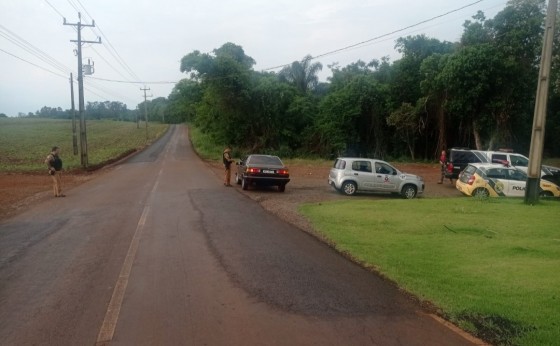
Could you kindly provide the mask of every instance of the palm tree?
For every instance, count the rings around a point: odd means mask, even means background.
[[[282,69],[279,74],[280,79],[294,85],[299,90],[303,93],[306,93],[316,87],[318,83],[318,78],[317,73],[322,70],[323,65],[319,62],[311,63],[313,59],[312,55],[308,55],[301,61],[296,61]]]

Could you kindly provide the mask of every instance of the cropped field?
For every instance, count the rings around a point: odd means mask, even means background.
[[[480,200],[469,198],[398,200],[372,200],[355,198],[350,201],[327,202],[303,205],[301,210],[319,231],[334,243],[337,249],[372,267],[408,291],[440,308],[447,317],[463,328],[494,344],[509,345],[556,345],[560,339],[560,277],[558,273],[560,266],[560,201],[543,201],[537,206],[527,206],[519,199],[500,199]]]
[[[19,118],[0,118],[0,171],[7,172],[31,172],[45,170],[44,160],[53,146],[59,146],[65,169],[75,169],[80,167],[80,155],[73,155],[72,131],[72,124],[70,120],[37,119]],[[137,129],[136,124],[131,122],[100,121],[88,120],[87,127],[89,166],[96,166],[104,163],[141,148],[163,134],[168,126],[163,124],[149,123],[148,128],[148,142],[146,138],[146,132],[143,126]],[[79,142],[79,128],[78,130],[78,144]]]

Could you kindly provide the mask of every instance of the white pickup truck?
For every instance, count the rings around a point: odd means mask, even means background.
[[[526,156],[516,153],[507,152],[503,151],[480,151],[486,155],[491,163],[507,163],[512,166],[517,168],[527,173],[529,160]],[[545,179],[557,184],[560,182],[560,168],[550,166],[546,165],[541,165],[541,178]]]

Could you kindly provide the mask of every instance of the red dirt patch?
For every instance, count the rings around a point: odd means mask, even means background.
[[[336,192],[326,183],[330,168],[330,164],[297,163],[290,166],[291,181],[288,185],[285,193],[280,194],[271,189],[248,190],[247,195],[260,203],[264,207],[282,218],[303,228],[307,227],[297,213],[297,206],[303,202],[317,202],[336,199],[347,198]],[[50,177],[46,174],[16,173],[0,173],[0,221],[16,214],[35,202],[51,198],[52,185]],[[426,183],[425,197],[441,197],[460,196],[460,194],[448,180],[441,184],[437,184],[439,177],[439,164],[395,164],[396,167],[406,172],[422,176]],[[63,190],[67,191],[73,187],[93,178],[103,172],[75,172],[65,172],[62,177]],[[208,162],[209,165],[221,179],[223,172],[222,164],[216,162]]]
[[[23,210],[31,204],[48,198],[52,198],[52,180],[48,174],[16,173],[0,173],[0,221],[14,215]],[[86,181],[92,178],[94,174],[88,173],[64,173],[62,176],[62,189],[65,191]]]

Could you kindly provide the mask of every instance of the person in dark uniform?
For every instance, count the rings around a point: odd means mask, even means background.
[[[234,159],[231,158],[231,149],[229,146],[224,149],[223,154],[223,162],[225,170],[224,185],[225,186],[232,186],[230,182],[231,180],[231,165],[233,161],[234,163]]]
[[[54,197],[66,197],[62,192],[61,183],[62,161],[59,156],[60,151],[59,147],[55,146],[51,149],[51,153],[47,157],[45,161],[48,167],[49,171],[49,175],[51,175],[53,182],[53,187]]]

